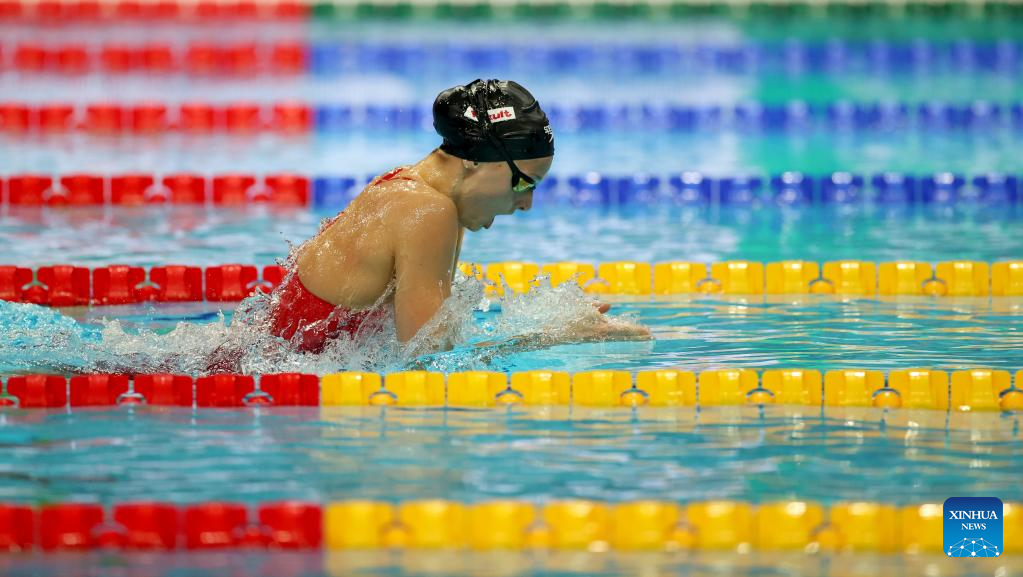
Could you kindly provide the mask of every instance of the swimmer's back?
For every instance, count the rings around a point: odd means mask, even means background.
[[[384,295],[394,276],[396,251],[408,227],[414,225],[423,213],[444,213],[451,221],[451,225],[457,227],[457,213],[451,200],[419,180],[411,179],[393,170],[389,178],[378,178],[353,200],[348,207],[321,232],[302,246],[297,260],[298,274],[303,284],[313,294],[329,302],[356,310],[372,306]]]

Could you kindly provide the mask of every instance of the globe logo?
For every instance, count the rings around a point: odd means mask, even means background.
[[[947,557],[999,557],[1003,548],[1003,506],[1000,499],[991,497],[953,497],[946,500],[943,506],[943,544]]]

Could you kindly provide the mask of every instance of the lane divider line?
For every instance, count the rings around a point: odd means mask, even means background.
[[[980,368],[950,372],[923,368],[888,371],[853,369],[829,370],[797,369],[722,369],[697,372],[671,369],[631,372],[612,370],[585,371],[572,374],[561,371],[537,370],[510,373],[479,371],[450,373],[415,371],[385,374],[349,372],[320,376],[295,373],[253,375],[225,374],[197,377],[170,374],[136,375],[89,374],[69,377],[37,374],[6,377],[0,398],[0,407],[27,409],[50,409],[149,405],[206,408],[293,406],[464,407],[495,408],[515,406],[620,408],[655,407],[701,407],[786,405],[824,409],[852,407],[946,411],[1022,411],[1023,403],[1023,369],[1015,374],[1015,383],[1009,371]]]
[[[398,502],[354,500],[320,503],[297,501],[268,502],[252,506],[230,502],[212,502],[184,505],[156,502],[125,502],[108,508],[98,504],[58,503],[37,507],[0,503],[0,553],[87,551],[101,549],[147,551],[240,549],[333,550],[422,549],[479,550],[677,551],[681,550],[837,552],[918,554],[942,552],[943,505],[939,502],[905,505],[860,501],[826,504],[796,500],[759,503],[721,500],[684,503],[652,500],[613,503],[589,500],[554,500],[545,502],[503,500],[468,503],[436,499]],[[1023,504],[1003,503],[1004,554],[1023,554]]]
[[[568,282],[576,283],[589,294],[658,298],[691,295],[731,296],[826,295],[860,298],[891,296],[1000,298],[1023,296],[1023,260],[988,263],[980,261],[945,261],[933,264],[917,261],[874,262],[853,260],[829,261],[822,264],[811,261],[785,261],[765,263],[738,260],[713,263],[678,261],[655,263],[624,261],[600,263],[566,262],[542,264],[521,262],[459,263],[461,273],[484,282],[487,295],[500,296],[509,290],[517,294],[531,291],[543,274],[555,287]],[[111,265],[92,269],[65,263],[34,268],[0,264],[0,300],[60,307],[121,305],[148,302],[238,302],[260,291],[270,292],[281,283],[287,272],[279,265],[224,264],[203,267],[173,264],[147,268],[131,265]]]

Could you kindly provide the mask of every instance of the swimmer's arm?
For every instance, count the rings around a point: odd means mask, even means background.
[[[459,225],[457,239],[451,271],[450,279],[453,284],[455,275],[458,269],[458,265],[465,229]]]
[[[623,320],[600,317],[595,319],[582,319],[578,322],[560,329],[521,334],[499,340],[476,343],[476,348],[501,350],[502,354],[513,352],[521,352],[565,344],[616,341],[646,341],[652,338],[650,330],[643,325]]]
[[[450,296],[453,262],[452,258],[458,239],[458,227],[457,213],[453,204],[446,199],[421,203],[411,208],[412,219],[405,218],[395,232],[395,264],[396,286],[394,299],[397,336],[400,342],[408,342],[435,316],[445,300]],[[438,327],[436,339],[443,342],[445,336],[443,327]],[[450,343],[441,342],[441,348],[450,348]]]

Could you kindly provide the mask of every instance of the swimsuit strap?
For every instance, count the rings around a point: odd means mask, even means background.
[[[397,177],[404,169],[404,167],[398,167],[386,173],[378,178],[377,182],[389,181],[394,179],[403,180],[413,181],[414,179],[407,177]]]

